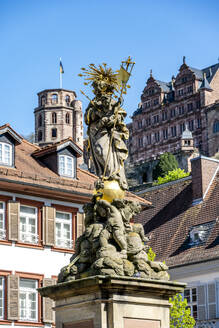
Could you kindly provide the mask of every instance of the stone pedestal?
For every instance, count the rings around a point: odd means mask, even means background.
[[[56,301],[55,312],[56,310],[56,327],[59,328],[169,328],[169,311],[170,305],[168,301],[169,297],[174,295],[183,291],[185,284],[168,281],[149,280],[145,279],[125,277],[95,276],[42,288],[39,290],[42,296],[48,297]]]

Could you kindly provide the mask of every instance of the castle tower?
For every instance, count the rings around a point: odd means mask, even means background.
[[[181,149],[180,155],[181,153],[180,159],[180,161],[178,157],[178,161],[181,167],[182,168],[187,172],[191,172],[191,159],[198,156],[199,155],[198,151],[194,146],[194,140],[192,134],[193,133],[189,130],[187,125],[186,125],[181,137],[181,144],[180,151]]]
[[[34,111],[35,119],[35,141],[39,146],[43,146],[57,142],[67,138],[72,137],[75,142],[83,149],[83,126],[82,103],[76,99],[76,93],[73,91],[62,89],[48,89],[42,91],[38,93],[38,107],[36,107]]]

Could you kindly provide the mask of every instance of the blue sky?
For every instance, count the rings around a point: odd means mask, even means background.
[[[107,0],[0,0],[0,38],[1,44],[0,59],[1,63],[0,86],[1,99],[0,106],[0,125],[8,122],[20,133],[26,135],[34,130],[34,120],[33,111],[37,104],[37,92],[46,89],[59,87],[59,57],[61,56],[65,72],[63,76],[63,88],[75,90],[85,109],[88,101],[80,93],[80,88],[91,96],[89,90],[84,86],[81,78],[77,76],[80,72],[80,68],[92,63],[96,64],[106,62],[114,69],[118,69],[121,61],[131,55],[136,63],[130,82],[131,86],[125,99],[124,108],[128,111],[128,118],[137,107],[151,68],[156,79],[170,81],[172,74],[176,75],[184,54],[188,64],[193,67],[202,68],[217,63],[219,55],[219,1],[215,0],[208,1],[204,0],[156,0],[152,1],[146,0]]]

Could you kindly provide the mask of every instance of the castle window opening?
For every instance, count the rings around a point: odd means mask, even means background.
[[[42,139],[42,133],[41,129],[38,133],[38,141],[41,141]]]
[[[41,107],[42,106],[46,104],[46,98],[43,94],[43,96],[41,96],[40,103]]]
[[[66,95],[65,100],[67,105],[69,106],[70,104],[70,96],[68,95]]]
[[[55,128],[53,128],[51,133],[52,137],[52,138],[56,138],[57,136],[57,129]]]
[[[70,124],[70,117],[69,113],[66,113],[66,117],[65,118],[66,124]]]
[[[57,115],[54,111],[52,114],[52,124],[56,124],[57,122]]]
[[[217,120],[216,120],[213,125],[213,133],[215,133],[219,132],[219,121]]]
[[[42,115],[40,113],[38,120],[38,126],[41,127],[42,125]]]
[[[57,104],[58,102],[58,95],[56,94],[52,94],[52,104]]]

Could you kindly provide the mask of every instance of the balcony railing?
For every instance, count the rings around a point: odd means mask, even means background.
[[[6,230],[4,229],[0,229],[0,240],[5,240],[6,238]]]
[[[216,320],[210,320],[206,321],[200,321],[196,322],[195,328],[216,328],[216,324],[217,324]]]
[[[69,249],[73,248],[73,241],[71,240],[66,239],[62,239],[58,238],[57,240],[56,238],[56,247],[64,248],[68,248]]]
[[[20,241],[26,243],[34,244],[38,244],[39,240],[39,236],[36,234],[24,233],[26,232],[21,232],[20,235]]]

